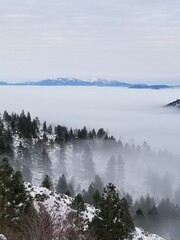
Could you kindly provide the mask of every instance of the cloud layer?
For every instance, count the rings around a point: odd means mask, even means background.
[[[180,119],[179,111],[175,111],[161,108],[166,104],[175,100],[179,97],[179,89],[157,90],[145,90],[114,88],[82,87],[23,87],[1,86],[0,91],[0,113],[3,113],[6,109],[9,113],[14,112],[20,113],[24,108],[25,112],[30,111],[33,117],[38,116],[42,122],[46,120],[50,123],[55,124],[59,124],[75,128],[80,128],[85,125],[91,129],[93,128],[98,129],[102,127],[118,139],[122,139],[125,142],[134,142],[141,145],[146,140],[151,146],[155,150],[167,148],[170,152],[180,154],[179,145],[180,133],[178,132]]]

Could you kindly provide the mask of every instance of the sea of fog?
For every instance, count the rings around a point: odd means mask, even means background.
[[[49,87],[27,86],[0,86],[0,112],[7,110],[9,113],[14,112],[20,113],[22,109],[26,112],[29,111],[33,117],[38,116],[41,121],[45,120],[50,124],[59,124],[75,128],[83,127],[85,125],[89,128],[95,128],[97,129],[102,127],[117,138],[129,143],[141,144],[146,140],[153,150],[163,149],[167,148],[172,153],[180,154],[180,149],[179,145],[180,139],[180,111],[171,109],[163,108],[164,105],[180,97],[180,89],[151,90],[99,87]]]

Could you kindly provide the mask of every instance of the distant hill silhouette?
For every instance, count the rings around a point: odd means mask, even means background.
[[[180,99],[176,99],[178,100],[168,103],[170,104],[165,105],[165,107],[170,107],[179,108],[180,110]]]
[[[98,79],[94,80],[85,81],[80,79],[72,78],[57,78],[55,79],[49,79],[33,82],[34,81],[22,82],[10,83],[2,81],[0,81],[0,85],[20,86],[89,86],[108,87],[122,87],[126,88],[143,89],[153,89],[157,90],[160,89],[164,89],[173,88],[172,86],[166,85],[158,85],[160,84],[154,85],[148,85],[143,83],[141,84],[131,84],[126,82],[122,82],[115,80]],[[175,86],[173,87],[177,87],[179,86]]]

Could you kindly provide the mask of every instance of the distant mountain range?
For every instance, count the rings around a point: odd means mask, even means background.
[[[10,83],[2,81],[0,81],[0,85],[19,86],[89,86],[108,87],[122,87],[138,89],[164,89],[169,88],[180,87],[180,86],[175,86],[161,85],[157,85],[137,84],[132,84],[115,80],[111,81],[105,79],[101,79],[85,81],[80,79],[72,78],[59,78],[55,79],[49,79],[33,82],[33,81],[17,83]]]

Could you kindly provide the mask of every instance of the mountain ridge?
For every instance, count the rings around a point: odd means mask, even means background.
[[[87,81],[76,78],[57,78],[55,79],[48,79],[37,81],[18,82],[13,83],[9,83],[4,81],[0,81],[0,86],[47,86],[87,86],[106,87],[122,87],[134,89],[157,89],[155,90],[162,89],[166,89],[170,88],[179,87],[179,85],[170,86],[165,84],[156,84],[150,85],[142,83],[131,83],[123,82],[116,80],[112,80],[112,81],[105,79],[101,79],[91,80],[91,79]]]

